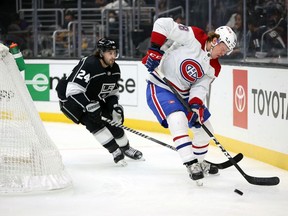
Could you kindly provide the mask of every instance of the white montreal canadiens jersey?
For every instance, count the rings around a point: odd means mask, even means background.
[[[179,46],[179,44],[181,39],[180,34],[178,29],[174,27],[173,29],[179,32],[175,32],[179,37],[173,37],[173,30],[167,38],[170,39],[169,36],[177,40],[178,46],[173,46],[165,52],[160,64],[160,69],[161,71],[183,98],[189,98],[189,100],[194,97],[197,97],[204,101],[209,91],[209,86],[211,82],[215,77],[215,72],[214,68],[210,64],[210,57],[208,57],[208,53],[201,49],[201,45],[199,41],[195,38],[194,34],[191,28],[189,27],[189,31],[184,33],[185,37],[185,41],[186,45]],[[166,89],[170,91],[170,88],[163,82],[158,74],[155,71],[149,75],[149,81],[156,85]]]
[[[188,98],[190,99],[197,96],[199,98],[204,101],[206,96],[209,91],[209,85],[213,78],[212,76],[207,76],[206,72],[211,70],[210,59],[204,51],[194,51],[183,46],[177,49],[172,51],[165,56],[162,61],[160,69],[166,78],[171,82],[174,87],[180,94],[184,98]],[[160,78],[157,73],[158,72],[154,72],[149,75],[149,80],[153,83],[165,89],[170,90],[170,89]],[[199,47],[198,50],[202,50]]]

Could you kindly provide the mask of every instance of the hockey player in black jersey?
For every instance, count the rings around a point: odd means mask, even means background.
[[[67,79],[61,79],[58,84],[56,89],[60,100],[60,107],[62,112],[75,123],[84,125],[102,145],[105,148],[113,155],[114,162],[125,166],[126,164],[124,156],[137,160],[142,158],[142,152],[131,147],[123,129],[111,125],[101,120],[102,116],[119,123],[123,123],[124,119],[124,114],[123,107],[118,103],[119,97],[119,90],[117,82],[120,78],[120,70],[119,65],[114,61],[118,56],[118,49],[115,41],[107,38],[102,38],[97,43],[97,47],[96,52],[92,55],[82,58],[72,71],[72,72]]]

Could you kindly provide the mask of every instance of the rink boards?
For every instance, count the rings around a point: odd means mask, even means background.
[[[211,121],[215,130],[215,134],[219,140],[228,150],[236,152],[241,152],[245,155],[281,168],[288,170],[288,148],[285,133],[288,128],[288,106],[287,99],[288,87],[287,83],[288,77],[287,69],[239,66],[223,65],[220,75],[212,84],[209,102],[209,108],[212,114]],[[70,122],[59,111],[57,97],[55,89],[59,79],[64,76],[67,76],[78,61],[74,60],[26,60],[27,68],[25,77],[26,83],[41,117],[45,121],[53,121]],[[132,128],[140,130],[145,130],[169,133],[169,131],[160,127],[146,104],[146,78],[148,73],[140,61],[118,61],[122,72],[122,78],[120,82],[120,102],[124,105],[126,118],[125,125]]]

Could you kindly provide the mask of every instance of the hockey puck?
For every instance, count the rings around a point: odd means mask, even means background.
[[[243,192],[237,189],[235,189],[234,192],[242,196],[243,194]]]

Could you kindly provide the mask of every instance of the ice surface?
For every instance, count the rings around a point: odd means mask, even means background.
[[[120,167],[114,164],[112,156],[94,140],[93,136],[81,125],[57,123],[44,123],[47,131],[61,152],[66,169],[73,179],[74,187],[65,190],[39,193],[35,194],[9,195],[0,195],[0,216],[114,216],[219,216],[253,216],[283,216],[288,214],[288,172],[246,157],[238,164],[248,175],[259,176],[279,176],[281,183],[277,186],[257,186],[249,184],[237,170],[233,167],[221,171],[220,176],[212,176],[205,178],[203,187],[198,187],[188,176],[186,169],[182,164],[177,152],[134,134],[127,132],[131,145],[143,152],[146,161],[135,161],[127,159],[128,167]],[[227,159],[217,147],[210,146],[207,159],[214,162],[221,162]],[[173,145],[170,136],[161,134],[141,131],[146,134],[169,144]],[[245,193],[241,196],[234,192],[235,187]]]

